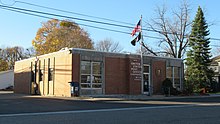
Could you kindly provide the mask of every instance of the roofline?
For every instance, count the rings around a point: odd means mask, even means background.
[[[101,53],[116,54],[127,55],[131,55],[140,56],[140,54],[132,53],[122,53],[110,52],[98,51],[90,49],[74,48],[64,48],[58,51],[46,54],[33,57],[17,61],[16,62],[16,63],[19,62],[30,60],[36,59],[36,57],[40,57],[38,58],[44,57],[46,56],[55,54],[63,52],[72,51],[70,50],[75,51],[85,51],[90,52],[88,51],[93,52]],[[182,60],[181,58],[176,58],[168,57],[156,56],[144,55],[142,56],[149,57],[157,58],[166,59],[179,60],[183,61]]]
[[[220,59],[220,55],[213,57],[212,60],[216,60]]]
[[[14,72],[14,70],[8,70],[6,71],[1,71],[0,74],[11,73],[9,72]]]
[[[113,54],[130,55],[133,55],[140,56],[140,54],[132,53],[120,53],[112,52],[98,51],[90,49],[75,48],[70,48],[70,50],[71,50],[75,51],[73,50],[80,51],[78,50],[83,51],[88,51],[102,53],[107,53],[110,54],[108,53]],[[183,59],[179,58],[176,58],[168,57],[156,56],[144,55],[142,56],[148,57],[159,58],[166,59],[181,60]]]
[[[63,49],[62,49],[58,51],[50,53],[37,56],[29,58],[17,61],[16,62],[16,63],[19,62],[30,60],[36,59],[36,57],[40,58],[43,57],[50,55],[57,54],[58,53],[70,51],[72,49],[67,48],[69,49],[65,48]]]

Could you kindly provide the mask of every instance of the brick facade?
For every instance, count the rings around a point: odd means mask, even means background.
[[[15,93],[35,94],[33,88],[34,84],[32,71],[36,71],[36,82],[38,85],[38,94],[42,95],[51,96],[62,96],[71,97],[71,87],[69,82],[79,82],[79,87],[81,82],[81,72],[80,74],[81,66],[81,61],[96,62],[101,62],[102,84],[101,88],[84,88],[80,88],[80,95],[101,95],[122,94],[139,95],[144,93],[143,89],[143,85],[141,82],[141,60],[139,55],[126,54],[110,53],[101,52],[85,50],[81,49],[70,49],[66,50],[44,55],[37,57],[37,65],[36,62],[36,58],[32,58],[16,62],[15,65],[14,87]],[[162,81],[166,79],[166,66],[177,66],[181,68],[183,73],[183,66],[182,60],[178,59],[163,58],[157,57],[144,56],[143,63],[149,65],[150,70],[149,75],[150,87],[153,88],[153,94],[161,94]],[[50,77],[49,72],[53,72],[53,77],[51,80]],[[180,79],[183,79],[183,74],[182,74]]]
[[[128,94],[129,88],[129,80],[128,75],[129,71],[128,68],[129,66],[127,61],[125,60],[127,59],[120,58],[106,57],[105,60],[105,94]]]
[[[35,63],[37,68],[36,71],[36,81],[38,88],[38,89],[37,93],[41,95],[62,96],[71,96],[70,89],[70,84],[67,82],[70,82],[72,78],[72,54],[69,53],[69,51],[62,51],[64,52],[59,52],[59,54],[54,53],[40,56],[36,58],[33,58],[16,62],[15,65],[15,69],[14,71],[15,75],[14,79],[15,81],[15,85],[14,89],[15,93],[34,94],[34,82],[36,82],[32,80],[33,76],[30,72],[35,71]],[[54,74],[53,73],[53,77],[52,81],[48,80],[48,70],[51,68],[53,70]],[[43,76],[42,81],[40,81],[40,69],[41,71]]]
[[[152,78],[153,84],[153,93],[156,94],[161,94],[162,90],[162,83],[166,78],[166,61],[162,60],[161,61],[157,60],[158,61],[153,61],[152,66],[152,76],[153,80]]]

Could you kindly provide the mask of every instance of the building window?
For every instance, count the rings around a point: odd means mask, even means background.
[[[43,70],[41,68],[39,71],[39,81],[43,81]]]
[[[85,61],[81,61],[81,88],[101,88],[102,86],[102,78],[101,74],[102,76],[101,62],[95,62]]]
[[[173,67],[174,73],[174,82],[173,83],[175,88],[180,89],[180,68],[178,67]]]
[[[150,84],[150,66],[145,64],[144,63],[143,70],[143,87],[142,85],[143,89],[143,93],[147,93],[151,92],[150,89],[151,91],[150,87],[151,89]]]
[[[31,71],[31,81],[34,82],[35,80],[35,72],[33,71]]]
[[[49,68],[48,71],[48,80],[51,81],[53,80],[54,73],[54,69],[53,68]]]
[[[32,62],[31,73],[31,80],[32,82],[36,82],[36,77],[37,71],[37,67],[36,62],[34,65]]]
[[[172,81],[174,89],[175,88],[180,89],[180,81],[181,77],[180,79],[181,75],[181,71],[180,67],[176,67],[172,66],[174,67],[167,67],[166,72],[167,78],[168,78]]]
[[[172,82],[173,72],[172,67],[167,67],[166,74],[168,79],[169,78]]]

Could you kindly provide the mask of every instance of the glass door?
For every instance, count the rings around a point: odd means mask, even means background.
[[[150,92],[150,66],[145,64],[144,63],[143,76],[143,83],[142,87],[143,91],[143,94],[149,94]]]
[[[143,92],[144,94],[148,94],[149,92],[149,74],[143,74]]]

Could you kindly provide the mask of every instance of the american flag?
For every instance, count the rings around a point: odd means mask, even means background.
[[[141,24],[140,26],[141,20],[139,20],[139,21],[132,31],[131,36],[133,36],[137,33],[135,32],[140,32],[141,28]]]

